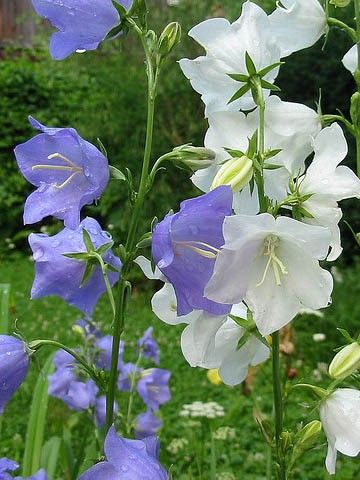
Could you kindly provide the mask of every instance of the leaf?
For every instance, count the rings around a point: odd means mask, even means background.
[[[247,155],[245,153],[239,150],[228,148],[224,148],[226,152],[230,154],[232,158],[240,158]],[[224,163],[227,161],[226,159]]]
[[[250,86],[247,84],[246,84],[237,91],[231,98],[228,102],[228,104],[229,104],[240,98],[244,95],[250,90]]]
[[[100,150],[105,157],[108,158],[107,151],[105,147],[100,139],[101,138],[97,138],[97,140]]]
[[[227,74],[228,76],[234,80],[245,83],[247,83],[250,77],[244,74]]]
[[[7,334],[9,329],[9,310],[10,288],[10,284],[0,284],[0,334]]]
[[[24,455],[22,465],[22,476],[28,477],[37,472],[40,468],[40,461],[46,424],[46,420],[48,405],[48,377],[53,369],[53,353],[48,358],[38,377],[35,387],[31,406],[26,436]]]
[[[41,456],[41,466],[47,473],[49,480],[51,480],[54,478],[59,457],[60,450],[61,444],[61,438],[54,436],[49,439],[45,444],[42,449]]]
[[[285,64],[285,62],[277,62],[275,63],[270,65],[264,68],[258,72],[258,74],[261,78],[262,77],[268,74],[269,72],[278,67]]]
[[[265,153],[266,160],[267,159],[272,158],[277,155],[283,150],[281,149],[272,149],[274,150],[270,150]]]
[[[269,163],[265,163],[263,167],[264,169],[269,170],[276,170],[284,167],[282,165],[278,165]]]
[[[272,91],[279,92],[282,90],[279,87],[273,84],[262,79],[261,81],[261,85],[263,88]]]
[[[127,177],[125,175],[125,174],[115,167],[111,165],[109,167],[111,178],[116,179],[114,180],[126,181],[127,179]]]
[[[346,340],[349,344],[350,344],[354,342],[354,340],[351,336],[347,330],[341,328],[337,328],[337,329]]]
[[[249,158],[253,158],[257,151],[258,145],[258,131],[257,129],[249,140],[248,138],[248,150],[247,154]]]
[[[90,235],[86,229],[84,229],[82,230],[83,236],[83,241],[87,250],[88,253],[94,252],[95,251],[95,247],[91,239]]]
[[[250,76],[253,76],[257,74],[256,66],[255,65],[252,59],[247,51],[245,53],[245,62],[247,70]]]

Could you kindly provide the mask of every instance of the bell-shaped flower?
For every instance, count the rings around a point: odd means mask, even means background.
[[[96,50],[99,44],[113,28],[119,24],[120,20],[119,15],[111,0],[91,0],[91,2],[80,0],[64,0],[60,2],[57,0],[32,0],[33,5],[35,10],[38,15],[47,19],[58,31],[53,34],[50,41],[50,52],[53,58],[57,60],[62,60],[77,51]],[[118,0],[116,1],[126,9],[131,6],[133,0]]]
[[[275,11],[269,17],[269,22],[277,43],[281,50],[281,56],[285,57],[296,51],[309,47],[316,43],[326,32],[327,26],[327,20],[325,12],[318,0],[281,0],[282,6],[278,5]]]
[[[121,365],[121,366],[117,384],[120,391],[130,392],[137,381],[140,377],[143,370],[142,368],[138,367],[132,361],[127,363]]]
[[[144,402],[151,410],[156,411],[160,408],[158,407],[171,399],[171,395],[168,383],[169,383],[171,372],[167,370],[156,368],[152,368],[143,371],[140,379],[137,385],[137,391]]]
[[[66,257],[65,254],[80,253],[87,253],[83,238],[83,230],[87,231],[96,249],[110,242],[111,238],[107,232],[103,231],[97,221],[87,216],[75,231],[65,227],[61,232],[53,236],[42,234],[30,234],[29,241],[35,262],[36,275],[31,292],[32,299],[50,295],[56,295],[62,298],[68,303],[77,307],[90,316],[99,298],[107,290],[100,266],[95,265],[87,281],[82,285],[83,280],[86,269],[86,265],[84,261]],[[102,255],[103,261],[119,271],[121,266],[119,258],[114,255],[110,249]],[[115,284],[119,277],[119,272],[109,271],[108,275],[111,286]]]
[[[71,128],[49,128],[30,117],[31,125],[42,132],[31,139],[15,148],[16,161],[25,179],[38,188],[27,198],[24,209],[24,224],[30,224],[35,223],[50,215],[62,220],[67,228],[76,229],[80,222],[80,211],[83,206],[91,203],[101,196],[109,181],[109,171],[108,162],[104,155],[93,145],[80,137],[76,130]]]
[[[329,305],[333,284],[332,274],[320,267],[318,261],[326,258],[330,241],[330,232],[326,228],[308,225],[286,217],[275,218],[267,213],[257,216],[238,215],[225,218],[224,231],[225,244],[217,255],[213,276],[205,289],[205,296],[215,301],[234,304],[244,301],[252,312],[255,323],[263,336],[273,333],[290,322],[303,306],[318,310]]]
[[[346,53],[342,60],[342,62],[346,69],[350,71],[353,75],[354,74],[358,67],[358,47],[356,43],[347,53]]]
[[[341,161],[345,159],[348,151],[346,139],[340,126],[335,123],[329,127],[323,129],[315,138],[313,147],[315,155],[313,160],[303,177],[298,180],[300,196],[311,196],[301,206],[313,217],[307,217],[302,220],[310,225],[320,225],[329,228],[332,234],[331,250],[327,260],[335,260],[342,252],[340,233],[338,223],[342,216],[341,210],[338,206],[337,202],[344,199],[360,196],[360,180],[351,169],[345,166],[338,166]]]
[[[13,478],[10,474],[9,472],[13,472],[19,468],[19,465],[15,462],[5,457],[1,458],[0,459],[0,480],[10,480]]]
[[[0,415],[2,414],[6,405],[13,395],[23,382],[27,374],[29,366],[29,355],[23,341],[15,337],[6,335],[0,335]]]
[[[320,417],[328,442],[328,450],[326,460],[326,465],[327,471],[331,474],[335,474],[337,453],[338,452],[351,457],[356,457],[360,452],[360,390],[347,388],[338,389],[323,401],[320,407]]]
[[[216,317],[208,315],[204,312],[199,318],[190,324],[184,329],[181,340],[181,345],[184,356],[191,366],[197,366],[208,369],[218,369],[220,377],[225,384],[230,385],[235,385],[244,381],[248,373],[249,366],[255,366],[265,361],[269,356],[270,352],[269,348],[253,335],[249,334],[232,319],[229,317]],[[246,318],[247,310],[244,304],[240,304],[233,307],[231,313],[242,318]],[[244,342],[239,349],[239,342],[244,338]]]
[[[232,210],[232,192],[229,186],[221,186],[205,195],[181,203],[180,212],[168,216],[154,228],[152,240],[152,254],[155,262],[168,281],[173,285],[177,299],[177,316],[185,315],[196,309],[205,310],[214,314],[224,314],[230,310],[229,306],[214,302],[204,297],[204,288],[212,274],[217,252],[224,242],[222,228],[225,216],[230,215]]]
[[[265,194],[272,200],[282,201],[287,195],[289,181],[292,172],[303,173],[305,166],[305,160],[312,151],[312,140],[319,132],[321,128],[320,118],[317,112],[302,104],[282,101],[279,97],[272,95],[267,99],[265,109],[265,149],[279,152],[269,159],[269,163],[282,167],[274,170],[264,169]],[[252,137],[259,125],[259,113],[258,109],[247,115],[241,112],[217,112],[209,115],[209,128],[205,137],[205,147],[213,149],[216,155],[214,164],[209,168],[196,172],[192,177],[193,183],[203,191],[209,191],[220,168],[224,168],[231,157],[227,150],[246,152],[248,145],[248,139]],[[258,214],[258,201],[256,188],[251,196],[249,187],[234,193],[234,208],[236,213],[247,214]]]
[[[98,338],[95,342],[95,347],[98,351],[95,361],[96,366],[101,369],[109,371],[111,367],[112,348],[113,342],[113,336],[109,335],[105,335],[107,336],[102,336]],[[123,341],[121,341],[119,347],[119,351],[118,366],[119,370],[123,359],[123,355],[125,346]]]
[[[118,478],[122,480],[168,480],[169,476],[158,460],[159,448],[159,443],[155,437],[149,437],[143,440],[132,440],[120,437],[116,433],[113,426],[109,431],[105,441],[104,450],[106,457],[106,461],[101,462],[92,467],[80,476],[79,480],[113,480]]]
[[[206,116],[213,112],[219,111],[232,110],[236,111],[240,109],[247,110],[253,108],[255,104],[250,91],[237,100],[229,103],[234,94],[245,84],[237,81],[230,77],[229,74],[237,74],[248,75],[245,59],[246,53],[250,55],[258,71],[273,64],[279,62],[281,56],[279,47],[276,43],[267,14],[253,2],[248,1],[243,4],[241,17],[233,23],[223,18],[215,18],[204,21],[190,30],[189,35],[197,41],[206,51],[206,56],[199,57],[194,60],[184,59],[180,60],[180,66],[184,74],[190,81],[194,90],[201,94],[206,107]],[[278,68],[270,71],[264,78],[268,82],[273,82],[277,76]]]
[[[160,350],[158,344],[153,336],[153,327],[149,327],[144,333],[144,335],[140,338],[138,342],[138,346],[142,353],[143,357],[153,360],[155,364],[159,365],[160,361]]]
[[[162,420],[149,409],[146,412],[142,413],[136,417],[134,422],[135,426],[135,435],[137,439],[143,439],[148,437],[155,436],[162,426],[163,423]]]

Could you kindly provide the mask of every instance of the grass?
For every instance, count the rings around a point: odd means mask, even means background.
[[[179,340],[182,327],[167,326],[155,318],[149,307],[152,290],[145,282],[141,281],[136,284],[130,305],[125,336],[127,361],[135,361],[134,354],[136,342],[148,326],[152,325],[161,349],[161,367],[172,371],[171,385],[172,400],[161,408],[164,426],[161,432],[162,449],[161,458],[165,466],[172,467],[173,479],[178,480],[212,480],[210,471],[211,449],[210,430],[216,431],[220,427],[227,426],[234,429],[235,437],[222,440],[214,440],[214,451],[217,461],[217,479],[265,480],[267,451],[260,432],[254,421],[254,412],[268,419],[272,410],[271,366],[269,362],[256,372],[253,391],[244,393],[244,387],[229,388],[223,385],[216,386],[210,383],[204,370],[190,368],[182,357]],[[336,284],[332,306],[325,311],[323,319],[305,314],[294,322],[295,354],[286,359],[296,377],[291,380],[284,377],[285,389],[288,393],[292,384],[306,380],[317,385],[327,385],[323,364],[328,364],[333,355],[333,349],[341,345],[343,340],[335,327],[345,328],[355,335],[359,330],[360,306],[358,300],[360,293],[360,261],[342,272],[343,282]],[[34,301],[28,300],[33,274],[33,264],[28,258],[16,256],[11,260],[2,264],[0,283],[11,283],[11,322],[13,330],[15,323],[26,339],[53,338],[75,347],[76,341],[71,326],[80,317],[77,311],[56,298],[46,298]],[[5,456],[21,461],[29,409],[34,382],[46,355],[42,354],[33,364],[30,375],[8,406],[4,415],[0,445],[0,457]],[[61,436],[64,425],[71,429],[75,438],[75,444],[80,441],[83,430],[81,414],[71,412],[59,401],[51,398],[47,423],[46,437]],[[295,479],[303,480],[321,480],[331,478],[325,473],[324,462],[326,451],[324,435],[318,447],[303,457]],[[295,390],[287,400],[286,428],[293,431],[317,416],[302,404],[313,401],[306,393]],[[197,400],[217,402],[225,408],[225,417],[201,422],[187,419],[178,415],[183,405]],[[359,459],[350,459],[339,455],[337,480],[360,480]],[[103,298],[96,310],[95,318],[101,321],[105,331],[110,331],[110,311]],[[312,335],[319,332],[326,333],[326,341],[315,344]],[[64,472],[59,473],[58,479],[68,478]],[[138,402],[139,412],[145,409]]]

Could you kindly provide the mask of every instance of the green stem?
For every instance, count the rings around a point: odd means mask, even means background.
[[[282,445],[281,437],[283,429],[283,406],[281,382],[280,357],[280,337],[279,332],[272,333],[272,361],[273,383],[274,410],[275,414],[275,433],[276,455],[279,471],[279,480],[286,480],[286,468]]]
[[[355,11],[356,23],[356,38],[358,58],[357,65],[357,70],[355,73],[355,79],[357,86],[358,92],[360,92],[360,0],[354,0]],[[357,169],[357,174],[360,178],[360,131],[358,127],[356,127],[356,147]]]
[[[266,480],[272,480],[272,449],[270,445],[267,445],[266,464]]]
[[[357,35],[355,30],[345,23],[335,18],[329,17],[328,20],[328,25],[331,26],[337,27],[345,31],[349,35],[352,40],[352,41],[357,42]],[[355,4],[357,1],[359,0],[355,0]]]
[[[210,470],[210,479],[212,480],[216,480],[217,476],[217,466],[216,449],[214,436],[212,428],[210,424],[211,447]]]
[[[137,371],[142,358],[142,352],[140,352],[136,363],[134,372],[131,378],[130,395],[128,405],[126,421],[126,428],[127,434],[130,434],[132,425],[131,419],[132,409],[134,397],[135,387],[137,379]]]
[[[146,133],[146,138],[142,170],[139,188],[130,222],[125,248],[128,256],[124,263],[121,274],[121,279],[118,286],[116,309],[113,327],[113,339],[111,364],[106,404],[106,431],[110,428],[113,422],[113,415],[116,386],[118,375],[118,369],[119,349],[121,337],[124,330],[125,322],[125,299],[127,288],[127,283],[126,278],[131,268],[133,258],[132,257],[136,241],[136,235],[140,218],[142,214],[144,202],[148,188],[149,170],[153,138],[155,103],[157,88],[158,70],[154,70],[151,54],[143,33],[134,23],[133,25],[134,29],[139,35],[143,45],[146,57],[148,84],[147,124]]]
[[[258,88],[258,95],[257,102],[259,109],[259,126],[258,149],[258,155],[260,162],[262,168],[263,159],[262,159],[265,149],[265,103],[262,86],[260,82]],[[264,182],[263,170],[255,172],[255,180],[257,185],[260,210],[260,213],[265,213],[267,210],[267,203],[264,190]]]

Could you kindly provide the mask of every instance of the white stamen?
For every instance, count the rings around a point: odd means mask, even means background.
[[[279,244],[279,239],[271,234],[270,236],[266,238],[265,243],[264,255],[269,257],[265,268],[263,276],[260,282],[255,286],[259,287],[264,283],[269,270],[270,266],[272,267],[275,279],[276,285],[279,286],[281,285],[281,275],[287,275],[288,273],[285,266],[281,260],[277,257],[276,253],[276,249]]]
[[[51,160],[55,158],[58,158],[64,161],[68,165],[58,165],[44,164],[34,165],[31,170],[45,170],[62,171],[73,172],[63,183],[54,185],[56,189],[61,189],[68,185],[76,175],[82,173],[82,168],[80,167],[65,156],[57,152],[52,154],[48,155],[47,159]]]

